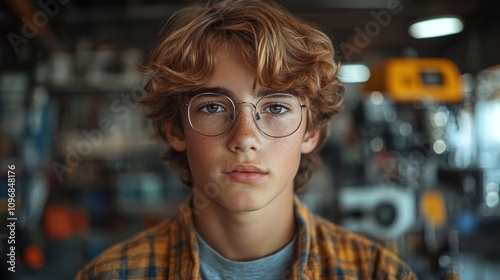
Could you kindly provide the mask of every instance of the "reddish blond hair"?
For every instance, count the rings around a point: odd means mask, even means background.
[[[222,47],[238,52],[247,64],[256,74],[254,86],[258,83],[264,87],[276,90],[292,91],[305,100],[308,107],[307,129],[320,129],[320,140],[315,150],[308,154],[302,155],[298,172],[294,180],[295,190],[299,190],[308,180],[321,163],[319,151],[327,140],[331,118],[341,111],[344,89],[337,77],[340,67],[334,58],[335,54],[331,41],[325,34],[290,13],[279,5],[273,2],[254,0],[227,0],[204,5],[196,5],[183,9],[173,16],[169,22],[170,26],[167,36],[161,40],[153,52],[149,64],[140,67],[143,73],[152,76],[145,88],[146,93],[142,101],[148,110],[148,117],[152,119],[156,131],[165,140],[164,122],[168,120],[177,123],[182,132],[182,123],[181,118],[187,94],[203,86],[213,76],[215,65],[215,50]],[[177,152],[169,147],[164,156],[173,168],[179,172],[182,182],[189,186],[193,183],[186,152]]]

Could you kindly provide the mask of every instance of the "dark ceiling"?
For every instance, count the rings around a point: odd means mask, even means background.
[[[436,56],[452,58],[459,66],[462,71],[474,73],[481,69],[500,63],[500,1],[493,0],[334,0],[282,0],[277,1],[297,15],[315,24],[329,35],[339,50],[339,58],[343,61],[363,61],[368,63],[391,56]],[[126,1],[112,0],[57,0],[65,5],[59,4],[59,11],[49,18],[48,23],[37,35],[38,41],[42,41],[50,49],[71,48],[79,38],[91,38],[95,43],[112,45],[116,47],[137,47],[147,51],[157,37],[164,22],[171,14],[192,2],[188,0],[130,0]],[[419,40],[411,38],[408,34],[408,27],[417,20],[440,15],[457,15],[463,19],[465,27],[460,34],[438,38]],[[12,32],[20,34],[23,22],[20,20],[23,16],[29,18],[29,11],[34,12],[43,10],[36,0],[7,0],[0,4],[0,23],[3,38],[8,38],[7,34]],[[9,40],[3,40],[2,44],[4,56],[10,44]],[[380,15],[389,13],[391,18],[377,19]],[[367,35],[368,40],[362,41],[360,33]],[[39,2],[52,2],[57,4],[56,0],[47,0]],[[387,7],[396,7],[392,12]]]

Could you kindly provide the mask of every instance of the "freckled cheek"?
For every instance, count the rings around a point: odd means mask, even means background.
[[[271,146],[270,152],[272,156],[271,157],[276,163],[282,166],[288,170],[293,170],[299,165],[301,153],[300,144],[295,141],[291,141],[283,139],[281,139],[286,141],[284,141],[278,141]]]
[[[204,137],[195,137],[195,139],[187,139],[187,146],[188,158],[191,168],[197,170],[193,170],[193,173],[200,172],[209,170],[215,168],[214,162],[218,161],[220,157],[222,144],[219,142],[213,140],[215,139]]]

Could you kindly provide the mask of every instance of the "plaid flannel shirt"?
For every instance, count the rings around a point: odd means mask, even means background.
[[[295,197],[295,213],[298,232],[295,259],[288,271],[283,272],[283,279],[355,279],[414,280],[416,276],[409,266],[392,253],[376,243],[346,230],[310,212],[299,200]],[[131,239],[113,246],[87,264],[76,276],[74,280],[141,279],[155,280],[166,279],[203,279],[200,275],[200,264],[196,234],[192,218],[193,212],[187,207],[181,207],[182,211],[176,216],[140,233]]]

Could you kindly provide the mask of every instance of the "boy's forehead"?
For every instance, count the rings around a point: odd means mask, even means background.
[[[255,68],[250,67],[243,55],[235,50],[219,47],[213,53],[213,59],[212,70],[202,86],[204,87],[211,88],[217,88],[223,91],[232,91],[241,89],[258,91],[264,87],[256,81],[257,74]]]
[[[233,47],[228,47],[226,43],[215,48],[210,55],[214,57],[215,62],[215,66],[222,63],[235,63],[243,65],[248,68],[253,69],[252,65],[253,63],[249,61],[249,58],[245,58],[242,52],[237,50]]]

